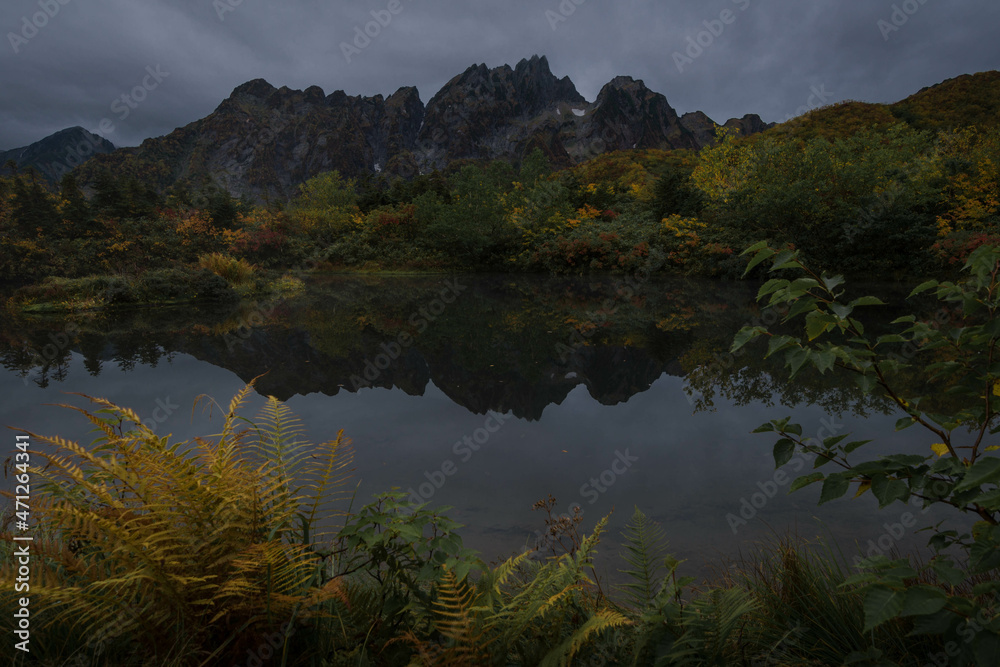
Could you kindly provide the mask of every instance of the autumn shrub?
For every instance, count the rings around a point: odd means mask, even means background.
[[[594,208],[585,207],[576,212],[577,218],[563,219],[559,216],[553,216],[545,227],[527,232],[522,250],[513,259],[513,264],[525,270],[559,273],[617,272],[633,272],[641,269],[658,270],[665,264],[665,236],[660,228],[647,216],[635,213],[608,216]]]
[[[211,217],[207,211],[197,210],[178,211],[170,215],[165,215],[164,219],[173,225],[182,250],[189,256],[197,257],[198,255],[215,251],[219,248],[224,237],[224,232],[214,224]]]
[[[954,232],[934,243],[932,250],[945,269],[957,269],[966,263],[971,253],[983,246],[989,245],[994,246],[1000,246],[1000,234],[991,234],[984,232]]]
[[[206,269],[226,280],[231,286],[242,286],[248,284],[254,279],[256,268],[244,259],[236,259],[218,252],[200,256],[198,263],[201,268]]]

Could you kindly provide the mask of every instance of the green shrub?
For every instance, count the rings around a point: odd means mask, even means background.
[[[802,276],[793,280],[773,278],[762,287],[757,299],[788,308],[785,321],[804,324],[804,336],[778,335],[758,326],[742,330],[733,343],[733,352],[762,335],[769,338],[768,355],[783,353],[793,376],[807,363],[824,373],[837,367],[853,375],[864,393],[880,392],[889,398],[900,414],[896,431],[917,425],[938,441],[923,452],[911,449],[858,463],[858,454],[869,441],[849,441],[849,435],[832,436],[820,441],[803,438],[802,427],[789,418],[773,420],[757,429],[780,436],[773,449],[776,466],[784,466],[798,450],[816,455],[816,470],[792,482],[792,491],[821,482],[821,504],[842,497],[855,485],[857,496],[870,492],[882,507],[916,498],[925,504],[954,508],[961,522],[961,529],[932,528],[929,543],[938,553],[926,566],[878,555],[861,562],[862,571],[844,583],[864,586],[864,632],[874,631],[901,618],[913,618],[917,634],[928,634],[954,644],[962,664],[993,665],[1000,654],[1000,457],[993,453],[1000,448],[995,437],[1000,426],[1000,247],[981,246],[970,254],[960,282],[929,281],[914,289],[911,296],[932,290],[943,308],[951,309],[956,320],[944,323],[918,321],[914,315],[895,320],[896,332],[877,336],[868,334],[859,314],[863,307],[886,305],[870,295],[844,302],[843,278],[810,271],[795,251],[778,252],[761,243],[747,250],[755,255],[750,268],[769,260],[773,271],[794,270]],[[904,384],[899,378],[906,373],[921,374],[926,382]],[[932,395],[913,395],[911,387],[936,387]]]

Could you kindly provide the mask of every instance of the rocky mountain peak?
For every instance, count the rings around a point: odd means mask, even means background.
[[[603,87],[595,104],[588,104],[569,77],[557,78],[545,56],[534,55],[510,66],[473,65],[449,81],[424,106],[416,87],[403,87],[388,96],[351,96],[339,89],[327,95],[318,85],[301,90],[276,88],[262,78],[239,85],[214,113],[165,137],[148,140],[140,148],[101,157],[82,171],[84,183],[101,169],[157,173],[156,187],[163,190],[180,181],[213,182],[238,196],[245,195],[265,201],[293,196],[302,182],[319,173],[336,169],[347,177],[382,172],[407,177],[465,159],[518,161],[538,147],[558,166],[567,166],[608,151],[638,148],[698,149],[713,137],[715,124],[705,117],[680,119],[665,97],[649,89],[643,81],[620,75]],[[756,131],[763,124],[749,116],[735,121],[743,130]]]
[[[6,161],[13,161],[19,169],[34,168],[39,171],[44,178],[52,182],[58,182],[65,174],[94,156],[113,152],[116,148],[110,141],[79,126],[61,130],[30,145],[7,151],[0,150],[0,174],[4,173]]]
[[[229,98],[244,96],[254,97],[260,100],[265,100],[272,94],[278,90],[264,79],[258,78],[243,84],[234,89]]]
[[[598,96],[598,101],[600,101],[602,96],[606,95],[615,90],[626,90],[647,91],[648,89],[643,80],[637,80],[630,76],[617,76],[607,83],[602,89]]]
[[[535,112],[558,103],[587,104],[585,100],[568,76],[559,79],[551,72],[547,58],[535,55],[530,59],[525,59],[519,62],[514,71],[514,87],[519,97],[529,112]]]
[[[306,101],[317,104],[321,104],[325,101],[326,95],[321,87],[313,85],[305,89],[304,94]]]

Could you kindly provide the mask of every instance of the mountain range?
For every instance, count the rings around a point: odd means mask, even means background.
[[[0,165],[11,159],[22,168],[33,166],[53,182],[88,158],[95,156],[76,170],[82,184],[92,184],[100,172],[139,179],[162,192],[175,186],[194,191],[212,185],[257,201],[280,201],[294,196],[299,184],[320,173],[336,169],[349,178],[380,173],[407,178],[464,161],[502,159],[516,163],[536,148],[543,150],[555,168],[571,166],[609,151],[635,149],[700,149],[715,142],[717,124],[700,110],[679,116],[664,95],[650,90],[642,81],[621,75],[605,85],[593,103],[586,101],[568,77],[556,78],[543,55],[520,61],[515,67],[475,65],[452,79],[424,105],[415,87],[402,87],[390,96],[350,96],[340,90],[327,94],[316,85],[303,90],[276,88],[261,78],[242,84],[209,115],[161,137],[148,139],[137,147],[115,149],[111,143],[79,127],[64,130],[30,146],[0,153]],[[780,125],[802,138],[845,136],[862,127],[905,122],[919,129],[935,130],[964,125],[990,126],[1000,123],[1000,71],[951,78],[892,105],[848,101],[818,109]],[[750,113],[722,124],[746,136],[766,131],[775,126]]]
[[[594,103],[586,101],[568,77],[558,78],[551,72],[547,58],[535,56],[510,67],[473,66],[451,80],[424,105],[415,87],[403,87],[387,97],[348,96],[343,90],[327,94],[316,85],[303,90],[276,88],[260,78],[239,86],[209,116],[134,148],[124,148],[91,161],[81,171],[81,182],[92,182],[101,169],[137,177],[163,191],[178,183],[193,190],[214,184],[237,196],[247,196],[257,201],[293,197],[299,184],[319,173],[335,169],[347,176],[382,173],[406,177],[446,167],[457,161],[502,159],[514,162],[539,147],[556,167],[569,166],[608,151],[637,148],[697,149],[712,141],[715,124],[701,112],[679,116],[664,96],[651,90],[640,80],[619,76],[603,87]],[[747,134],[768,128],[758,116],[750,115],[725,123]]]

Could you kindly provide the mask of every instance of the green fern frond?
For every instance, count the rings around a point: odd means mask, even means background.
[[[625,551],[620,555],[631,569],[619,570],[632,579],[620,587],[626,594],[632,606],[641,610],[651,607],[656,599],[660,581],[667,568],[666,538],[661,528],[647,517],[637,506],[623,533]]]

